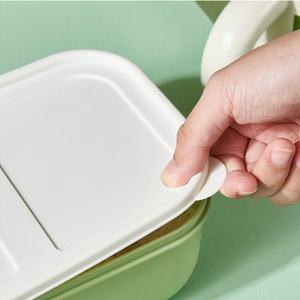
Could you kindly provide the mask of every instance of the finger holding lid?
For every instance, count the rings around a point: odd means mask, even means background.
[[[177,187],[187,184],[191,178],[193,176],[202,170],[208,158],[210,148],[226,129],[231,121],[230,113],[224,113],[224,106],[228,102],[222,92],[222,88],[218,73],[216,73],[210,79],[199,101],[185,122],[180,128],[177,135],[176,149],[172,159],[162,173],[161,178],[164,184],[169,187]]]

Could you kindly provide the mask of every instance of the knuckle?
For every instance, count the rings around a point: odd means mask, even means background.
[[[269,197],[270,201],[274,203],[275,205],[280,206],[289,206],[294,204],[300,201],[300,184],[299,175],[300,175],[297,171],[296,175],[295,172],[291,177],[291,173],[290,175],[284,184],[280,189],[279,191]]]
[[[277,195],[276,194],[274,195],[269,196],[269,200],[273,203],[278,206],[290,206],[300,201],[300,192],[292,191],[287,190],[289,189],[285,189],[284,194],[283,192]]]
[[[299,175],[300,175],[299,173],[298,176],[291,176],[291,178],[289,182],[289,185],[292,187],[290,188],[288,187],[291,192],[300,194],[300,180]]]
[[[270,196],[272,191],[274,193],[284,186],[288,186],[286,184],[287,171],[286,169],[273,171],[273,170],[268,168],[264,168],[264,166],[261,167],[259,171],[254,173],[258,173],[259,174],[255,174],[259,181],[262,186],[266,187],[264,188],[270,192],[269,194]]]
[[[271,196],[270,195],[269,199],[271,202],[277,206],[284,207],[290,206],[294,204],[295,203],[297,202],[291,202],[291,200],[289,199],[282,199],[284,198],[279,199],[275,199]]]
[[[206,86],[206,87],[210,88],[214,90],[218,90],[220,95],[220,99],[222,99],[223,100],[219,103],[225,115],[232,119],[234,117],[232,116],[234,109],[234,102],[235,96],[237,93],[237,84],[235,78],[231,76],[231,73],[229,69],[228,71],[228,66],[224,68],[219,70],[214,73],[210,78]]]
[[[269,195],[269,200],[274,204],[277,206],[281,206],[283,207],[291,205],[287,199],[280,197],[281,198],[270,196]]]

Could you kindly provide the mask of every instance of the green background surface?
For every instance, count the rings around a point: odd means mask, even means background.
[[[300,16],[296,15],[294,16],[293,31],[300,29]]]
[[[0,73],[2,74],[57,52],[78,49],[94,49],[108,51],[124,56],[139,66],[180,110],[186,117],[200,96],[202,91],[199,75],[202,54],[205,42],[212,27],[212,23],[226,2],[202,2],[198,3],[188,2],[0,2]],[[195,271],[184,287],[174,296],[172,300],[193,299],[216,300],[227,299],[300,300],[300,203],[290,207],[277,207],[265,199],[253,200],[249,199],[239,200],[232,200],[218,194],[214,197],[210,215],[204,227],[200,255]]]

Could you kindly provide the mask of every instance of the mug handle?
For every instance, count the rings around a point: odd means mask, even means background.
[[[252,49],[259,38],[266,29],[285,11],[288,5],[288,1],[234,1],[227,4],[227,5],[216,21],[211,31],[205,46],[202,59],[201,70],[201,80],[204,86],[213,73],[229,64],[243,55]]]

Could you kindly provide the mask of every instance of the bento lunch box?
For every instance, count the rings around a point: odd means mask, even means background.
[[[211,198],[200,202],[195,203],[192,207],[195,211],[191,218],[178,228],[148,243],[105,263],[95,267],[81,274],[42,296],[36,299],[43,300],[49,299],[56,300],[104,299],[109,300],[121,299],[128,300],[140,299],[151,300],[168,299],[178,291],[185,283],[192,273],[198,258],[202,231],[202,227],[208,215],[211,203]]]
[[[175,148],[177,131],[185,119],[173,105],[138,67],[126,59],[108,52],[85,50],[77,50],[57,54],[0,76],[0,195],[1,215],[0,256],[3,267],[0,271],[0,297],[4,300],[34,299],[52,290],[51,294],[66,288],[72,293],[70,287],[78,284],[88,293],[86,287],[115,273],[124,274],[119,271],[128,268],[128,274],[136,270],[127,266],[134,265],[148,273],[147,268],[141,265],[148,264],[157,271],[160,267],[163,274],[171,274],[166,257],[174,251],[174,257],[180,254],[184,245],[200,239],[200,227],[190,228],[188,224],[193,224],[204,210],[208,211],[204,201],[199,206],[198,213],[184,226],[123,256],[92,269],[91,268],[126,248],[131,249],[137,242],[176,218],[190,208],[196,201],[207,199],[219,190],[226,176],[226,168],[219,160],[210,157],[202,171],[194,176],[186,186],[168,189],[160,180],[161,171],[171,158]],[[173,261],[175,268],[192,269],[192,262],[185,265]],[[174,276],[182,283],[181,271],[170,276],[170,285]],[[158,262],[150,263],[150,257],[157,255]],[[196,255],[187,255],[187,260],[196,261]],[[174,283],[173,291],[181,286]],[[191,252],[196,254],[199,244]],[[112,281],[103,281],[103,286]],[[150,294],[155,292],[152,288]]]

